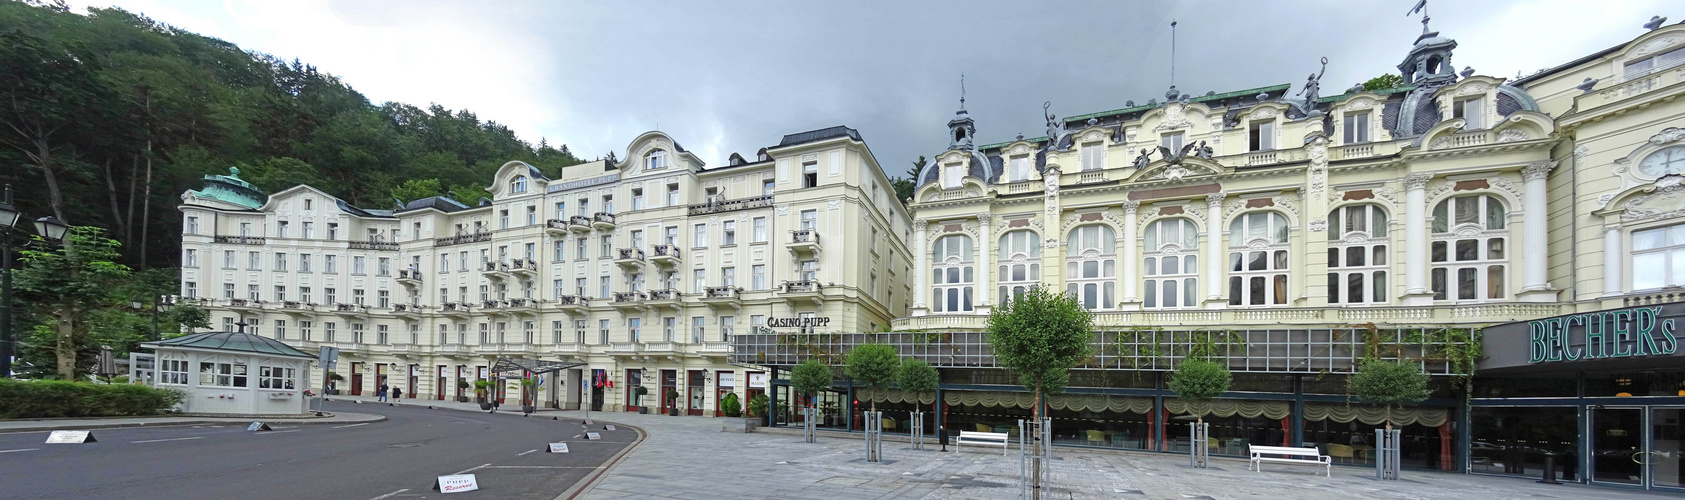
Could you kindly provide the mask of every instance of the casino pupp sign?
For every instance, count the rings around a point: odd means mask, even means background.
[[[1529,340],[1529,363],[1537,363],[1645,356],[1671,355],[1678,351],[1679,344],[1677,315],[1679,306],[1670,304],[1673,314],[1663,317],[1664,305],[1583,313],[1542,319],[1525,322]]]

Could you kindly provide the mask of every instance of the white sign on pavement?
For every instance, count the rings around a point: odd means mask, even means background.
[[[98,442],[89,431],[52,431],[45,443],[50,444],[74,444]]]
[[[477,480],[474,474],[462,474],[458,475],[445,475],[437,477],[437,481],[433,489],[445,493],[454,493],[478,490]]]
[[[616,430],[615,426],[613,425],[606,425],[604,430],[612,431]]]
[[[592,440],[600,440],[601,436],[595,432],[587,432],[586,435],[587,439]]]
[[[569,453],[568,444],[566,443],[549,443],[549,453]]]

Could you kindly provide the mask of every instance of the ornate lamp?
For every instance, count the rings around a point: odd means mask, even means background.
[[[36,220],[35,224],[38,234],[46,239],[55,241],[63,239],[69,227],[52,216],[45,216]]]
[[[16,209],[11,203],[12,197],[12,192],[10,184],[5,186],[3,197],[0,197],[0,231],[10,230],[14,228],[21,216],[21,212]]]

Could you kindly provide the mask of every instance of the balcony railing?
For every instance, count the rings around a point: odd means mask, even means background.
[[[710,299],[739,299],[741,295],[741,288],[733,286],[712,286],[706,288],[706,293],[705,298]]]
[[[470,312],[470,307],[467,303],[453,302],[446,302],[441,305],[440,311],[444,313],[466,313]]]
[[[813,280],[801,280],[797,281],[787,281],[784,283],[785,293],[816,293],[820,292],[823,286],[819,281]]]
[[[675,245],[665,244],[661,244],[653,246],[653,253],[655,258],[664,258],[662,257],[677,259],[681,257],[680,248]]]
[[[707,203],[691,205],[687,208],[689,215],[703,215],[757,208],[771,207],[773,203],[773,195],[764,195],[755,197],[727,200],[711,201]]]
[[[517,258],[513,260],[509,268],[510,271],[520,272],[537,273],[537,264],[534,260]]]
[[[1255,165],[1263,165],[1277,163],[1277,152],[1273,151],[1264,151],[1246,154],[1246,165],[1250,166]]]
[[[614,292],[612,295],[612,302],[617,304],[622,303],[631,303],[640,302],[645,299],[645,294],[641,292]]]
[[[399,249],[398,243],[394,242],[372,241],[355,241],[349,242],[349,248],[355,250],[378,250],[395,251]]]
[[[591,226],[592,221],[590,217],[577,215],[569,217],[568,222],[571,227],[576,228],[582,228],[588,230]]]
[[[560,219],[550,219],[546,221],[546,229],[563,230],[568,230],[568,221]]]
[[[251,245],[266,245],[266,238],[262,237],[244,236],[214,236],[214,242],[217,243]]]
[[[1376,151],[1375,145],[1371,143],[1355,144],[1341,146],[1334,149],[1334,159],[1340,160],[1349,159],[1364,158],[1374,156]]]
[[[475,234],[464,234],[446,238],[436,238],[434,245],[437,247],[449,246],[461,244],[492,241],[491,233],[487,232],[482,232]]]
[[[282,301],[282,308],[287,310],[304,311],[313,309],[312,305],[297,301]]]
[[[232,308],[260,308],[262,303],[260,300],[246,299],[228,299],[228,306]]]
[[[421,272],[417,270],[401,269],[398,275],[398,280],[411,280],[420,281],[422,278]]]
[[[422,306],[409,304],[394,304],[391,309],[393,313],[400,314],[409,314],[421,312]]]
[[[485,300],[487,301],[482,301],[481,305],[483,309],[497,309],[503,307],[503,301],[495,300]]]
[[[657,290],[650,290],[647,294],[647,300],[654,301],[664,301],[677,300],[679,295],[675,289],[659,289]]]
[[[645,255],[642,249],[634,248],[622,248],[617,250],[617,260],[630,260],[641,261],[645,260]]]
[[[593,224],[600,224],[613,225],[616,223],[615,216],[612,214],[604,212],[598,212],[593,214],[593,219],[592,217]]]
[[[589,298],[584,296],[576,295],[563,295],[557,297],[556,301],[558,305],[565,307],[573,307],[577,306],[582,307],[589,307]]]
[[[791,231],[792,238],[791,243],[807,243],[818,244],[820,241],[820,236],[817,230],[809,229],[799,229]]]
[[[510,299],[506,301],[507,307],[512,308],[528,308],[535,307],[537,302],[532,299],[522,298],[518,298],[514,299]]]
[[[346,304],[342,303],[340,304],[335,304],[335,312],[346,313],[367,313],[369,309],[366,305],[356,304]]]

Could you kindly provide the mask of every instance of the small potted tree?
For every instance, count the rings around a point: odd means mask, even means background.
[[[676,404],[681,394],[676,389],[668,389],[666,395],[668,410],[670,416],[680,416],[680,411]]]
[[[1228,390],[1232,380],[1232,376],[1227,367],[1220,363],[1208,360],[1203,356],[1190,355],[1175,368],[1168,383],[1170,389],[1187,404],[1188,411],[1196,416],[1195,430],[1203,430],[1203,415],[1210,412],[1210,401]],[[1192,435],[1189,443],[1191,460],[1194,467],[1205,467],[1208,454],[1209,439],[1201,431]]]
[[[1390,436],[1393,430],[1393,408],[1418,404],[1430,397],[1429,377],[1418,364],[1399,360],[1370,359],[1360,363],[1357,373],[1348,378],[1349,390],[1356,399],[1365,403],[1382,405],[1385,411],[1385,433]],[[1397,481],[1400,469],[1396,463],[1387,464],[1382,461],[1394,461],[1398,456],[1398,443],[1376,442],[1378,478]]]
[[[534,413],[536,409],[535,403],[537,396],[533,388],[535,385],[535,381],[529,378],[525,378],[520,380],[520,385],[522,389],[522,411],[527,414]]]
[[[643,405],[642,399],[648,392],[647,388],[641,386],[637,386],[632,389],[634,410],[642,414],[648,414],[647,406]]]
[[[747,407],[748,413],[756,422],[757,426],[767,423],[764,421],[768,416],[769,397],[765,394],[759,394],[749,399]]]
[[[723,432],[750,432],[756,425],[757,419],[744,417],[742,405],[736,393],[728,393],[720,400],[720,410],[724,417]]]
[[[337,372],[329,372],[328,377],[329,381],[330,381],[328,394],[333,395],[339,395],[338,383],[344,381],[345,377]]]
[[[472,387],[471,383],[464,379],[459,379],[457,382],[457,386],[460,395],[462,390],[466,390]],[[469,397],[459,395],[455,397],[457,402],[468,402]]]
[[[491,381],[483,380],[476,380],[474,383],[476,401],[478,402],[482,410],[490,410],[494,408],[494,404],[488,400],[487,396],[492,385]]]

